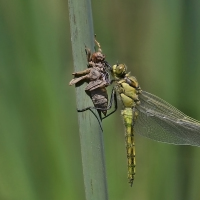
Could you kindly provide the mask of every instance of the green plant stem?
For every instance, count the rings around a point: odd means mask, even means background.
[[[84,180],[86,199],[89,200],[104,200],[108,199],[107,186],[105,170],[105,164],[103,142],[102,132],[99,125],[98,121],[90,111],[86,111],[81,113],[78,113],[79,129],[81,148],[83,171]],[[94,37],[93,24],[92,17],[91,4],[90,0],[68,0],[69,10],[69,14],[71,33],[72,52],[73,56],[74,68],[75,71],[79,71],[84,70],[87,66],[87,62],[84,47],[85,49],[85,45],[93,51],[94,47]],[[93,105],[90,99],[86,94],[84,90],[85,85],[76,88],[77,108],[81,109]]]

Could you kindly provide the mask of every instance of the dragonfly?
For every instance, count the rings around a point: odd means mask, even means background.
[[[162,99],[152,94],[142,90],[136,78],[129,73],[127,73],[127,68],[125,64],[116,64],[111,67],[110,70],[113,77],[112,83],[114,83],[113,91],[111,96],[116,96],[116,93],[123,104],[121,112],[122,117],[125,127],[125,131],[126,151],[127,155],[128,177],[128,181],[132,187],[135,175],[135,168],[136,164],[135,157],[135,146],[134,137],[135,133],[136,133],[156,141],[172,144],[179,145],[185,145],[200,146],[200,122],[186,115]],[[117,98],[111,98],[115,103],[115,109],[117,109]],[[108,117],[111,113],[104,117],[104,118]],[[111,105],[109,105],[110,110]]]

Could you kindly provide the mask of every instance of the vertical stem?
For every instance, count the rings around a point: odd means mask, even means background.
[[[86,111],[81,113],[78,113],[79,129],[81,148],[83,171],[84,181],[86,197],[87,200],[104,200],[108,199],[107,186],[105,170],[105,164],[103,142],[102,132],[96,119],[90,111]],[[93,22],[92,17],[91,4],[90,0],[68,0],[69,10],[69,14],[71,33],[71,38],[74,68],[75,71],[80,71],[86,68],[87,64],[85,52],[85,45],[92,50],[94,49],[94,41]],[[90,98],[86,95],[84,89],[85,85],[77,88],[76,89],[77,108],[81,109],[92,105]]]

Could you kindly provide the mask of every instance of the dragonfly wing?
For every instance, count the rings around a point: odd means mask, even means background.
[[[135,107],[140,112],[134,125],[135,127],[135,132],[144,136],[151,139],[162,142],[175,144],[180,145],[187,145],[200,146],[200,122],[187,116],[183,113],[165,101],[158,97],[147,92],[143,91],[139,94],[140,104]]]

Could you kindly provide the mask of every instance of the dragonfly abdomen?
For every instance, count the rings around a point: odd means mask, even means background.
[[[125,127],[125,138],[126,146],[127,156],[128,172],[128,176],[129,182],[131,185],[132,186],[135,174],[135,168],[136,164],[135,157],[135,147],[134,138],[133,121],[133,112],[132,108],[125,108],[125,109],[121,111],[121,115],[122,114]]]

